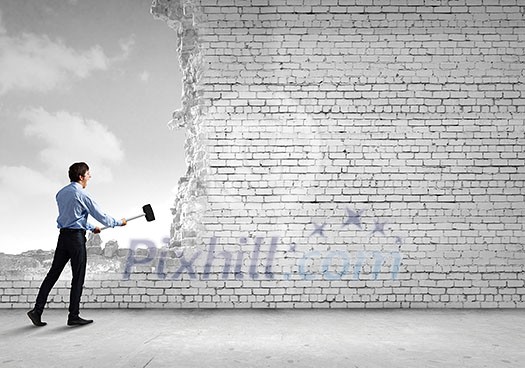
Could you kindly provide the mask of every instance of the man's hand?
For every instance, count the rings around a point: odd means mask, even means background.
[[[120,226],[125,226],[127,224],[127,220],[124,218],[122,218],[121,221],[122,221],[122,225]]]
[[[94,235],[95,234],[99,234],[101,231],[102,230],[98,227],[95,227],[93,230]]]

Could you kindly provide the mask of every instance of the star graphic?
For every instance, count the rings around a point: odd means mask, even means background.
[[[374,224],[374,228],[371,235],[374,235],[376,232],[381,234],[384,235],[385,235],[384,231],[384,227],[386,224],[386,222],[380,222],[376,220]]]
[[[361,221],[360,217],[363,210],[359,210],[356,212],[348,208],[347,209],[347,218],[343,224],[343,227],[349,225],[355,225],[360,229],[362,229]]]
[[[310,236],[312,236],[316,234],[318,234],[324,237],[326,237],[324,234],[324,228],[326,225],[326,223],[324,223],[321,225],[317,224],[312,222],[315,228],[313,232],[312,232]]]

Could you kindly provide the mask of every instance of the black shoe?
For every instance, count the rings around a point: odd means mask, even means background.
[[[87,320],[78,316],[73,318],[68,318],[67,325],[70,326],[79,326],[86,325],[94,322],[92,321],[94,320]]]
[[[42,321],[41,320],[41,314],[40,314],[36,311],[33,309],[27,313],[28,317],[29,317],[34,325],[39,327],[47,325],[47,323]]]

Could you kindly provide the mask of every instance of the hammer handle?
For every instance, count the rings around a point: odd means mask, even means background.
[[[141,217],[145,216],[145,214],[140,214],[142,215],[139,215],[126,219],[127,222]],[[102,228],[100,229],[102,230],[104,230],[110,227],[106,226]]]
[[[130,221],[141,217],[145,216],[145,214],[140,214],[142,215],[139,215],[126,219],[126,221]]]

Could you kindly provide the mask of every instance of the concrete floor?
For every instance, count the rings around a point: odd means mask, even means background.
[[[352,367],[492,367],[525,367],[525,310],[83,310],[81,316],[96,320],[93,324],[81,327],[66,327],[67,310],[47,310],[42,319],[49,325],[39,328],[33,327],[24,310],[1,310],[0,315],[0,367],[149,367]]]

